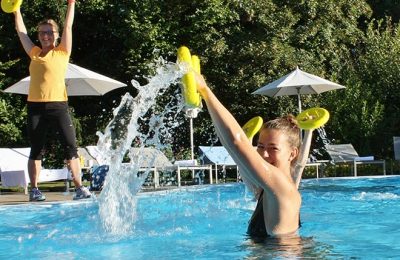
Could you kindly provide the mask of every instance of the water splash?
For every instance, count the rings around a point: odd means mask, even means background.
[[[155,65],[156,71],[154,76],[147,78],[148,83],[142,86],[136,81],[132,79],[132,84],[139,92],[134,99],[128,92],[124,95],[119,106],[113,112],[114,117],[107,126],[103,133],[97,133],[99,137],[97,147],[100,152],[98,160],[105,164],[109,165],[109,171],[103,189],[99,198],[99,213],[102,224],[106,232],[116,235],[126,235],[134,231],[137,201],[135,196],[144,182],[150,169],[140,171],[141,162],[145,160],[154,162],[155,158],[145,158],[141,150],[145,147],[151,146],[161,149],[168,145],[172,136],[170,131],[181,124],[176,118],[183,108],[182,99],[178,93],[173,97],[168,97],[171,101],[163,107],[161,112],[157,112],[157,98],[165,92],[169,86],[176,84],[185,71],[176,64],[159,58]],[[134,151],[130,150],[132,146],[140,147]],[[129,156],[128,163],[124,163]]]
[[[362,192],[352,197],[352,200],[363,200],[367,201],[376,200],[398,200],[400,197],[400,195],[394,194],[396,193],[386,192]]]
[[[320,144],[320,147],[316,148],[312,150],[309,157],[310,157],[311,161],[316,161],[318,160],[317,157],[323,157],[326,152],[326,146],[331,144],[332,143],[330,139],[328,137],[326,131],[324,127],[319,127],[321,128],[317,128],[316,142]]]

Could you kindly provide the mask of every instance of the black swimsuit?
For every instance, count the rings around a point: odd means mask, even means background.
[[[252,237],[267,237],[271,236],[267,233],[265,225],[263,209],[263,195],[264,191],[262,191],[260,195],[258,200],[257,205],[253,213],[248,225],[247,234],[251,236]]]
[[[262,190],[258,200],[257,205],[253,213],[248,225],[247,234],[252,237],[257,238],[266,238],[272,236],[267,233],[267,231],[265,225],[263,207],[263,196],[264,190]],[[300,216],[299,218],[299,228],[301,227]]]

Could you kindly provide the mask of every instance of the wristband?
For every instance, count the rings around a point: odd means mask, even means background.
[[[75,0],[68,0],[68,4],[75,3]]]

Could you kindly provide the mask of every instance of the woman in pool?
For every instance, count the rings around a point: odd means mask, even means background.
[[[31,78],[30,82],[27,107],[28,107],[28,128],[31,144],[31,149],[28,164],[28,170],[31,184],[30,201],[41,201],[45,200],[45,196],[40,192],[37,185],[41,168],[41,163],[46,136],[50,126],[54,125],[59,131],[62,137],[61,141],[64,147],[65,155],[68,167],[71,171],[76,189],[75,199],[89,198],[91,195],[87,188],[81,185],[79,157],[77,153],[75,130],[68,112],[67,94],[65,83],[65,76],[72,47],[72,28],[74,17],[75,0],[68,0],[68,6],[62,36],[59,44],[57,44],[59,37],[58,26],[52,19],[47,19],[39,23],[38,28],[38,38],[41,46],[36,46],[29,37],[19,8],[14,12],[16,29],[20,40],[25,51],[31,59],[29,70]]]
[[[203,77],[197,73],[196,78],[198,90],[205,102],[221,142],[238,165],[242,177],[247,186],[252,190],[258,199],[258,203],[249,224],[248,234],[253,237],[261,238],[271,236],[286,236],[296,234],[300,224],[300,216],[301,198],[298,188],[303,170],[307,159],[311,142],[311,131],[305,134],[304,142],[300,148],[300,130],[294,117],[288,116],[276,119],[265,123],[260,132],[256,151],[248,140],[241,127],[230,113],[220,102],[207,85]]]

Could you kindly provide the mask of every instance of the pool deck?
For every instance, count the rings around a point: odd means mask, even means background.
[[[42,203],[64,202],[69,201],[73,201],[73,197],[74,193],[73,191],[67,192],[41,191],[46,196],[46,200],[42,202],[29,202],[29,195],[23,192],[7,191],[0,191],[0,206],[7,205],[31,204]],[[143,188],[140,192],[158,191],[163,190],[170,189],[174,189],[179,188],[176,186],[169,187],[161,187],[156,189],[152,188]],[[96,190],[95,195],[97,196],[100,194]]]
[[[42,202],[29,202],[29,195],[22,192],[3,192],[1,193],[0,194],[0,206],[5,205],[27,204],[30,203],[44,203]],[[44,192],[42,193],[46,196],[46,200],[43,202],[55,202],[72,201],[74,193],[72,192],[67,193],[65,192]]]

